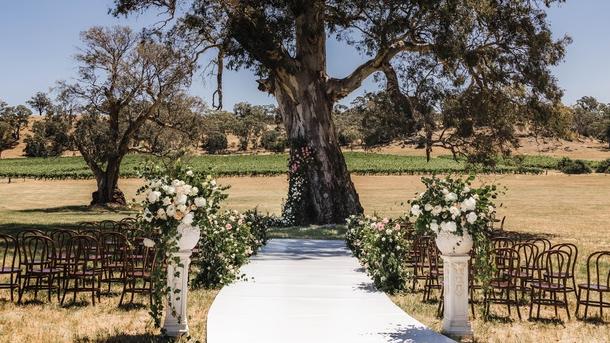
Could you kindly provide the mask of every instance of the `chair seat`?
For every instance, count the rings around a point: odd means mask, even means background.
[[[20,270],[19,268],[6,267],[2,267],[1,269],[0,267],[0,274],[11,274],[17,272],[21,271]]]
[[[609,287],[605,285],[593,284],[588,284],[584,283],[578,285],[579,288],[607,292],[605,291],[610,291],[610,287]]]
[[[69,272],[67,274],[68,277],[74,277],[91,276],[95,276],[101,274],[101,271],[97,270],[89,270],[85,271]]]
[[[569,290],[569,288],[561,284],[553,283],[546,281],[537,281],[531,283],[531,287],[534,288],[546,290],[563,291]]]
[[[508,280],[491,280],[489,285],[493,288],[509,288],[513,287],[513,284]]]
[[[132,271],[127,273],[128,277],[139,277],[148,278],[150,277],[150,273],[149,272],[141,271]]]
[[[33,270],[25,272],[28,274],[34,275],[53,274],[62,273],[63,271],[63,269],[57,268],[44,268],[41,270]]]

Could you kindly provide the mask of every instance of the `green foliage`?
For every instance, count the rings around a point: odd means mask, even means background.
[[[608,104],[601,103],[593,97],[589,96],[585,96],[578,100],[576,104],[573,107],[573,120],[572,129],[578,134],[582,136],[600,139],[605,139],[607,134],[606,130],[610,122],[610,105]]]
[[[240,150],[247,150],[249,146],[251,146],[256,149],[258,146],[258,142],[262,133],[266,130],[267,124],[272,122],[275,108],[271,106],[258,106],[242,102],[235,105],[234,110],[236,121],[232,131],[239,138],[240,144]]]
[[[257,208],[244,212],[244,219],[250,227],[250,231],[252,235],[253,240],[251,244],[253,250],[255,253],[258,249],[266,244],[268,237],[268,231],[272,224],[274,223],[275,219],[274,217],[267,215],[263,215],[259,213]]]
[[[560,171],[566,174],[587,174],[592,172],[591,168],[586,161],[580,160],[573,160],[569,158],[565,157],[559,161],[557,166]]]
[[[221,153],[226,150],[228,146],[228,142],[227,137],[224,133],[220,132],[213,132],[208,134],[204,142],[203,147],[209,154],[216,154]]]
[[[26,146],[24,150],[26,156],[31,157],[53,157],[60,156],[64,151],[70,147],[70,126],[67,120],[60,116],[47,116],[43,121],[34,122],[32,126],[32,131],[33,135],[29,135],[25,139]]]
[[[287,141],[286,137],[282,133],[277,130],[271,130],[263,133],[261,140],[261,144],[263,148],[269,151],[280,153],[280,152],[284,152],[287,146]]]
[[[221,287],[245,276],[239,272],[239,268],[248,261],[249,257],[256,252],[261,243],[251,231],[251,225],[245,216],[234,211],[227,211],[219,215],[210,215],[210,225],[202,228],[201,238],[198,244],[199,256],[194,262],[197,270],[192,282],[193,287],[214,288]]]
[[[51,100],[46,93],[42,92],[37,92],[26,102],[29,106],[37,111],[40,116],[43,112],[47,112],[52,109],[53,105]]]
[[[599,162],[596,168],[596,173],[605,173],[610,174],[610,158]]]
[[[361,175],[404,175],[461,173],[465,171],[466,165],[463,160],[454,161],[453,159],[444,157],[432,158],[428,163],[425,157],[415,156],[405,156],[359,152],[345,152],[345,158],[350,172]],[[270,155],[205,155],[193,157],[189,162],[194,171],[210,172],[217,176],[263,176],[286,175],[287,154],[272,154]],[[39,178],[46,179],[88,179],[94,176],[81,157],[63,157],[54,159],[25,158],[0,160],[0,176],[7,177]],[[150,156],[137,154],[131,154],[124,157],[120,172],[122,177],[138,177],[137,168]],[[507,174],[524,173],[539,174],[545,171],[539,167],[524,167],[520,169],[516,166],[499,164],[494,168],[482,169],[483,173]]]
[[[371,277],[376,287],[383,291],[394,293],[407,289],[407,283],[410,279],[408,262],[411,244],[407,237],[406,227],[408,223],[401,219],[380,218],[360,215],[361,216],[352,216],[346,219],[348,228],[346,234],[346,243]]]

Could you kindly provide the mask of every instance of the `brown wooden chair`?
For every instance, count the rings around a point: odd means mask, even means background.
[[[144,294],[148,294],[150,303],[152,304],[152,273],[156,264],[156,249],[147,247],[143,243],[143,238],[137,238],[132,245],[132,251],[126,255],[124,262],[123,283],[123,289],[119,303],[119,306],[122,306],[125,295],[131,293],[130,303],[133,303],[135,293]]]
[[[559,307],[565,308],[569,320],[570,318],[569,305],[567,294],[573,291],[568,285],[570,280],[568,276],[570,271],[571,262],[569,253],[562,250],[550,250],[540,253],[536,260],[536,275],[534,279],[530,284],[530,305],[529,318],[534,319],[532,315],[534,305],[537,305],[536,319],[540,319],[540,312],[541,306],[554,306],[555,317],[559,319],[558,310]]]
[[[100,299],[100,281],[102,272],[100,266],[101,261],[96,254],[98,250],[98,241],[93,237],[86,235],[76,235],[70,239],[68,251],[68,261],[64,267],[63,288],[63,295],[60,302],[63,306],[67,292],[73,292],[73,302],[75,302],[77,294],[83,292],[91,293],[92,300],[92,304],[96,305],[96,298]]]
[[[497,236],[499,237],[494,237],[491,239],[493,248],[495,249],[504,248],[512,248],[515,246],[515,242],[512,238],[504,236]]]
[[[20,246],[20,252],[23,259],[20,263],[24,270],[22,275],[23,283],[19,294],[19,298],[18,302],[21,303],[23,295],[27,290],[35,290],[34,298],[36,298],[39,290],[48,290],[48,300],[51,301],[51,291],[56,290],[59,301],[60,281],[62,272],[62,268],[57,268],[55,264],[55,248],[52,239],[48,237],[39,235],[24,236]],[[34,280],[35,284],[29,284]],[[56,285],[53,283],[57,281]]]
[[[8,281],[3,282],[0,278],[0,289],[9,289],[11,303],[14,299],[13,290],[15,290],[19,293],[20,289],[21,275],[21,271],[18,264],[17,258],[19,254],[19,246],[17,240],[12,236],[4,234],[0,234],[0,277],[8,277]]]
[[[117,232],[102,232],[100,239],[101,262],[102,274],[101,282],[108,284],[108,293],[110,293],[112,283],[122,283],[124,279],[125,260],[127,259],[130,252],[130,246],[127,238],[124,234]]]
[[[558,250],[565,251],[569,256],[568,262],[569,264],[568,269],[565,276],[571,281],[571,289],[574,293],[575,296],[577,296],[577,290],[575,276],[575,267],[577,262],[578,254],[578,249],[576,245],[571,243],[561,243],[555,245],[550,249],[554,250]]]
[[[539,253],[550,250],[552,246],[552,242],[549,240],[545,238],[533,238],[535,239],[530,239],[525,241],[526,243],[530,243],[534,244],[539,247],[538,248]]]
[[[19,231],[16,235],[16,240],[17,238],[18,242],[22,242],[25,237],[30,236],[45,236],[45,234],[43,231],[36,229],[24,229]]]
[[[442,290],[442,281],[443,275],[442,262],[440,259],[439,252],[436,246],[437,245],[433,243],[428,245],[424,251],[424,262],[428,264],[428,265],[425,271],[425,279],[423,297],[422,301],[429,301],[431,297],[432,291],[435,289]]]
[[[610,307],[610,301],[603,301],[603,293],[610,293],[610,251],[599,251],[591,254],[587,259],[587,276],[586,283],[578,284],[576,316],[578,319],[580,304],[585,305],[584,314],[584,318],[586,319],[589,306],[599,307],[600,318],[603,320],[603,308],[607,308]],[[599,293],[599,301],[590,300],[590,292]],[[583,290],[586,293],[585,298],[582,298],[582,294]]]
[[[532,243],[523,242],[515,245],[514,249],[518,252],[520,264],[518,269],[513,271],[513,276],[518,282],[517,286],[519,291],[521,292],[521,298],[523,299],[526,293],[529,293],[529,283],[533,281],[534,279],[536,269],[535,265],[536,259],[539,253],[539,249],[538,246]]]
[[[412,291],[414,291],[419,281],[421,280],[425,281],[428,277],[428,271],[429,265],[426,259],[427,253],[429,246],[435,244],[431,236],[419,236],[414,239],[413,244],[411,255],[411,263],[413,267],[412,287]]]
[[[78,234],[76,231],[62,229],[53,230],[50,234],[50,238],[53,240],[55,248],[56,254],[56,267],[62,267],[68,262],[69,258],[68,252],[70,241],[72,237]]]
[[[119,229],[120,227],[119,223],[115,221],[109,220],[104,220],[98,223],[98,227],[102,230],[111,231],[115,231]]]
[[[517,293],[517,285],[513,276],[515,272],[519,270],[520,262],[518,253],[515,249],[509,248],[497,248],[492,251],[492,262],[495,266],[495,274],[490,281],[488,289],[484,293],[484,312],[486,317],[489,316],[491,304],[503,304],[507,306],[508,314],[511,317],[511,305],[516,307],[517,313],[520,320],[521,318]]]

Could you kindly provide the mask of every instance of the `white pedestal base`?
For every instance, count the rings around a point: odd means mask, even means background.
[[[168,279],[168,285],[173,289],[180,289],[179,293],[169,295],[169,302],[166,309],[166,313],[163,327],[167,335],[173,337],[177,337],[189,333],[187,307],[188,279],[188,270],[189,270],[191,250],[183,250],[174,255],[178,256],[183,267],[178,267],[170,264],[167,271]],[[175,271],[179,271],[179,277],[174,277]],[[174,313],[172,309],[176,311]]]
[[[468,311],[469,286],[468,277],[468,265],[469,255],[456,255],[450,256],[446,255],[442,255],[444,270],[444,303],[443,332],[449,335],[463,337],[467,337],[472,336],[472,330],[469,322]]]

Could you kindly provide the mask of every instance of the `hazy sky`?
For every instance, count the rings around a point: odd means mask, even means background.
[[[144,16],[118,19],[106,14],[113,1],[107,0],[0,0],[0,98],[12,105],[23,103],[36,91],[47,91],[56,81],[73,77],[76,69],[73,57],[79,44],[79,33],[92,25],[111,25],[116,24],[129,25],[137,29],[154,22],[156,18],[151,13]],[[607,18],[610,11],[610,0],[568,0],[568,2],[549,11],[549,18],[554,34],[558,37],[568,33],[573,39],[564,62],[554,70],[560,85],[565,91],[564,101],[571,105],[581,96],[592,95],[604,102],[610,102],[610,23]],[[257,104],[275,103],[273,98],[257,91],[254,75],[246,70],[225,73],[225,107],[229,109],[237,102],[246,101]],[[364,59],[358,54],[332,41],[328,45],[328,71],[333,76],[345,76]],[[190,92],[209,101],[214,87],[213,82],[198,75]],[[376,90],[376,85],[369,79],[347,101],[366,90]]]

